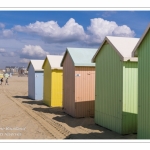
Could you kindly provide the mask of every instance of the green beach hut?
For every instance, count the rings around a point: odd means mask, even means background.
[[[140,139],[150,139],[150,65],[149,67],[150,61],[150,23],[147,28],[137,44],[133,52],[133,56],[136,57],[138,57],[138,121],[137,138]]]
[[[123,134],[137,133],[137,111],[138,89],[137,85],[138,77],[138,72],[137,65],[138,59],[132,57],[132,52],[134,48],[139,40],[138,38],[116,37],[110,36],[106,36],[101,45],[92,59],[92,62],[96,62],[96,81],[95,86],[96,84],[95,97],[95,123],[109,129],[118,133]]]

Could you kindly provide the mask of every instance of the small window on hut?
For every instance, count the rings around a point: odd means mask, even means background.
[[[81,74],[75,74],[76,78],[77,77],[81,76]]]

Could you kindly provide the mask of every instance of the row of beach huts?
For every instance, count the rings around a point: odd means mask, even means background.
[[[65,113],[77,118],[80,117],[86,117],[93,116],[96,124],[104,127],[121,134],[128,134],[137,133],[137,139],[150,139],[150,25],[149,25],[140,39],[136,38],[106,36],[98,49],[84,48],[66,48],[65,54],[63,56],[57,55],[47,55],[45,60],[30,60],[27,68],[28,72],[28,97],[35,100],[42,100],[47,105],[51,107],[62,107]]]

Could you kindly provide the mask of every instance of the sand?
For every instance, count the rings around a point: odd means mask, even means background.
[[[42,100],[38,101],[32,100],[28,98],[28,77],[23,77],[13,76],[9,78],[9,85],[5,85],[5,82],[3,82],[3,85],[0,85],[0,139],[26,139],[30,140],[39,139],[44,140],[44,139],[48,140],[57,139],[61,140],[64,139],[84,139],[82,140],[89,139],[136,139],[138,135],[134,134],[126,135],[121,135],[95,124],[94,122],[94,118],[74,118],[64,113],[61,107],[56,108],[52,108],[45,105]]]

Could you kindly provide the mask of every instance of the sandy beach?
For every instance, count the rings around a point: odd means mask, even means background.
[[[0,85],[0,139],[44,139],[84,139],[136,139],[137,135],[135,134],[125,135],[121,135],[95,124],[94,122],[94,118],[74,118],[68,115],[63,112],[62,108],[51,108],[45,105],[42,100],[38,101],[32,100],[28,98],[28,77],[23,77],[13,76],[9,78],[9,85],[5,85],[5,78],[3,84],[4,85]]]

